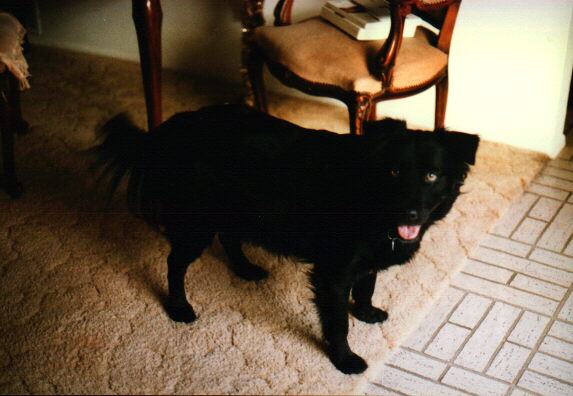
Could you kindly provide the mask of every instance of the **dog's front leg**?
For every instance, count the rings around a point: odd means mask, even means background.
[[[354,374],[363,372],[367,367],[367,363],[350,349],[347,338],[349,326],[348,321],[348,303],[350,291],[350,285],[345,285],[344,282],[338,282],[334,281],[331,274],[328,274],[315,267],[311,276],[311,280],[315,294],[315,301],[321,323],[324,338],[327,344],[327,351],[330,358],[335,367],[346,374]]]
[[[384,311],[378,308],[372,306],[371,298],[374,292],[376,280],[376,272],[370,273],[358,279],[354,284],[352,288],[352,296],[354,300],[354,303],[351,308],[351,313],[359,320],[369,323],[377,323],[385,321],[388,317],[388,314]]]

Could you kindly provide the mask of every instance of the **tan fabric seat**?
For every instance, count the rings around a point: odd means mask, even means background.
[[[376,107],[381,102],[415,95],[435,86],[435,129],[444,128],[449,81],[448,72],[448,55],[457,16],[462,0],[394,0],[390,2],[391,28],[386,40],[358,41],[320,17],[292,23],[292,12],[294,0],[282,0],[277,2],[274,11],[275,21],[274,26],[265,26],[263,7],[264,0],[243,0],[245,7],[243,22],[243,39],[241,71],[247,90],[245,101],[263,111],[268,111],[264,85],[264,65],[282,83],[307,94],[338,99],[346,105],[349,113],[350,133],[363,134],[363,122],[375,120],[377,115]],[[418,26],[414,37],[402,37],[404,20],[410,14],[414,14],[439,31],[437,35],[432,31]]]
[[[302,79],[318,83],[336,86],[348,91],[373,94],[381,91],[381,82],[375,75],[375,70],[367,63],[374,60],[384,41],[383,40],[363,41],[355,40],[331,24],[319,18],[313,18],[306,21],[291,25],[277,27],[273,26],[262,26],[255,29],[254,39],[267,55],[270,61],[280,64]],[[390,89],[395,92],[404,91],[425,84],[446,69],[448,58],[446,54],[430,44],[436,40],[434,33],[419,26],[414,37],[404,38],[401,47],[394,70],[393,80]]]

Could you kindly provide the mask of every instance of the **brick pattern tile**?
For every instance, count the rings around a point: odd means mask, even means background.
[[[467,395],[468,394],[458,390],[450,388],[444,385],[438,383],[393,367],[386,367],[376,379],[372,382],[376,385],[380,385],[388,389],[394,390],[401,393],[415,396],[438,395],[452,395],[452,396]]]
[[[431,356],[439,358],[443,360],[448,360],[453,357],[464,342],[471,331],[467,329],[450,323],[446,323],[435,337],[431,344],[426,348],[425,353]]]
[[[573,204],[565,204],[557,214],[554,220],[543,234],[537,245],[542,248],[558,252],[561,252],[565,247],[573,231]]]
[[[550,221],[560,208],[562,204],[561,200],[552,199],[544,197],[541,197],[534,206],[529,214],[529,217],[545,221]]]
[[[506,213],[470,256],[462,273],[458,274],[417,330],[413,333],[370,383],[364,394],[391,394],[414,395],[441,394],[510,395],[514,396],[545,395],[573,395],[573,147],[566,147],[556,160],[549,161],[548,165]]]
[[[531,218],[527,218],[523,220],[523,221],[513,234],[512,238],[518,241],[531,244],[535,242],[539,237],[545,229],[548,224],[543,221],[538,220]]]
[[[496,351],[499,346],[503,341],[509,331],[513,326],[520,312],[518,308],[502,303],[497,302],[494,306],[486,318],[476,330],[455,361],[455,363],[464,367],[477,371],[483,371],[487,366],[489,361],[493,358]]]
[[[503,236],[510,236],[513,231],[516,228],[523,217],[532,207],[539,198],[537,194],[525,193],[517,200],[496,225],[494,229],[494,233]]]
[[[529,366],[529,368],[543,374],[551,376],[566,382],[573,383],[573,363],[568,362],[542,353],[537,353],[532,360]]]
[[[413,333],[406,341],[404,345],[410,348],[421,352],[425,346],[433,337],[436,331],[441,327],[445,320],[450,314],[452,310],[458,303],[465,294],[461,291],[450,287],[439,300],[431,311],[422,322],[418,330]]]
[[[573,343],[573,325],[560,321],[555,321],[548,334],[554,337],[562,339],[569,342]]]
[[[512,383],[515,379],[528,358],[530,354],[530,350],[526,348],[510,343],[505,343],[500,351],[495,358],[487,372],[487,375],[497,378],[509,383]]]
[[[509,239],[503,238],[493,235],[487,235],[482,242],[481,245],[487,247],[509,253],[518,256],[522,257],[526,257],[531,249],[530,245],[514,241]]]
[[[472,294],[468,294],[449,319],[451,323],[457,324],[471,329],[475,327],[484,315],[491,305],[491,300],[487,298]]]
[[[569,243],[567,247],[564,251],[564,254],[571,256],[573,256],[573,238]]]
[[[508,270],[498,267],[477,261],[473,260],[469,260],[463,271],[467,274],[473,275],[477,277],[482,278],[503,284],[507,284],[514,275],[513,271]]]
[[[550,336],[546,336],[539,348],[540,351],[550,354],[569,361],[573,361],[573,344]]]
[[[561,190],[547,186],[545,186],[534,182],[526,188],[526,192],[534,193],[541,196],[552,198],[562,201],[566,199],[570,194],[566,191]]]
[[[504,395],[507,391],[508,385],[475,373],[461,369],[457,367],[452,367],[444,377],[443,382],[454,387],[462,389],[473,394],[499,396]]]
[[[526,310],[517,325],[513,330],[508,339],[509,341],[530,348],[534,348],[548,324],[550,320],[548,317],[527,311]]]
[[[534,394],[518,388],[517,388],[512,391],[511,396],[536,396]]]
[[[559,314],[559,319],[564,320],[571,322],[573,322],[573,293],[570,293],[569,296],[565,302]]]
[[[517,274],[517,275],[513,280],[510,285],[513,287],[533,293],[551,298],[555,300],[559,301],[563,298],[567,291],[567,289],[563,287],[556,285],[521,274]]]
[[[400,349],[389,361],[388,364],[396,366],[400,368],[420,375],[427,378],[437,380],[445,370],[447,366],[446,364],[435,359],[429,358],[423,354],[418,353],[404,349]]]
[[[565,252],[563,254],[559,254],[542,249],[536,248],[529,257],[529,259],[551,266],[559,268],[569,272],[573,270],[573,256]]]
[[[558,308],[558,303],[550,299],[519,290],[511,287],[502,285],[492,282],[464,274],[459,274],[452,282],[453,285],[473,292],[477,294],[483,294],[508,303],[518,305],[539,313],[549,312],[553,313]]]
[[[536,182],[540,184],[569,192],[573,192],[573,182],[568,180],[563,179],[553,176],[546,174],[540,174],[536,180]]]
[[[535,372],[530,371],[526,371],[522,376],[518,384],[518,386],[542,395],[563,396],[569,396],[573,394],[573,386],[559,381]]]

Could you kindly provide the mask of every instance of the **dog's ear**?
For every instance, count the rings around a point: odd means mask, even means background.
[[[363,125],[363,131],[364,135],[369,136],[380,136],[385,137],[395,133],[405,132],[407,129],[406,121],[389,118],[386,118],[381,120],[366,122]]]
[[[475,158],[480,139],[478,135],[460,132],[441,130],[437,130],[436,133],[439,141],[445,146],[448,151],[465,162],[471,165],[475,165]]]

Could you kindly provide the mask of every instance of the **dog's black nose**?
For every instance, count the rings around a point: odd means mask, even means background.
[[[417,210],[409,210],[407,211],[406,212],[406,216],[407,214],[409,220],[414,221],[414,220],[418,220],[419,217],[418,212]]]

